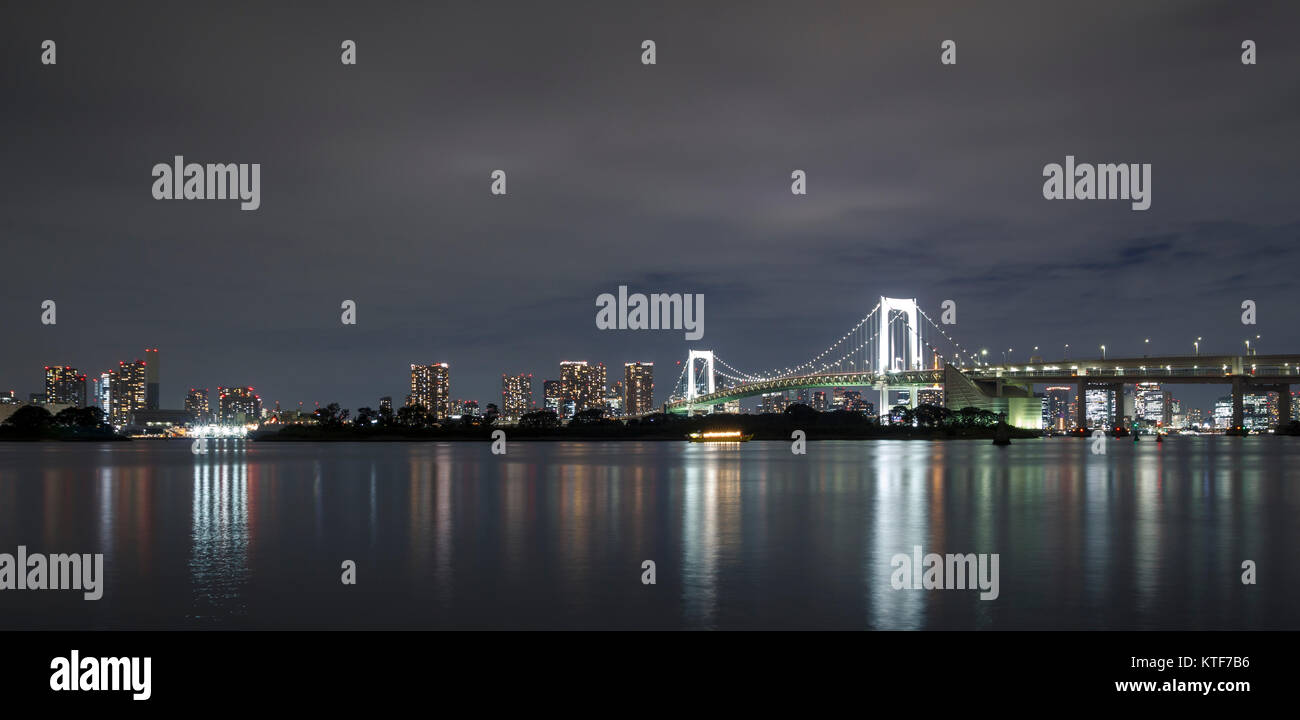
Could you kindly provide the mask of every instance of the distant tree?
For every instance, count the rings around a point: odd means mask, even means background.
[[[97,428],[104,424],[104,414],[99,408],[93,407],[76,408],[65,408],[53,417],[53,424],[65,427],[89,429]]]
[[[429,423],[429,419],[427,411],[422,405],[418,404],[403,406],[397,412],[397,424],[405,427],[418,429],[427,427]]]
[[[604,411],[600,408],[589,408],[575,414],[570,424],[581,425],[589,425],[600,424],[603,419]]]
[[[54,423],[54,417],[49,411],[42,407],[34,405],[27,405],[19,408],[5,421],[5,425],[11,427],[20,434],[39,434],[49,429]]]
[[[998,417],[996,413],[968,406],[960,409],[952,416],[953,422],[958,425],[964,427],[987,427],[996,424]]]
[[[355,421],[357,425],[368,426],[372,425],[375,421],[379,419],[378,413],[369,407],[363,407],[358,409]]]
[[[336,427],[340,426],[346,422],[350,414],[349,410],[343,409],[336,403],[330,403],[324,408],[320,408],[315,411],[313,415],[319,424],[326,427]]]
[[[945,425],[952,414],[951,411],[946,408],[939,406],[927,404],[922,404],[917,407],[912,414],[916,423],[922,427],[937,427]]]
[[[524,428],[537,429],[551,429],[558,426],[558,416],[554,411],[548,410],[543,410],[526,413],[520,418],[520,426]]]
[[[495,403],[487,403],[483,419],[486,424],[493,424],[498,418],[500,414],[498,407]]]

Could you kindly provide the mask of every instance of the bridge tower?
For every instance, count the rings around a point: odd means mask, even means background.
[[[916,299],[888,298],[881,296],[876,343],[877,345],[876,372],[922,369],[924,362],[920,354],[919,320]],[[895,347],[894,334],[891,330],[891,316],[894,310],[904,314],[907,324],[906,328],[905,353],[896,352],[904,349]],[[896,366],[895,359],[902,359],[902,366]]]
[[[705,361],[706,383],[706,393],[711,394],[715,391],[714,366],[714,353],[710,350],[690,350],[688,356],[687,376],[688,382],[686,399],[691,402],[699,395],[696,381],[695,364],[697,359]]]
[[[881,296],[876,341],[877,353],[875,369],[877,374],[889,371],[916,370],[923,368],[924,362],[920,355],[919,316],[915,299],[890,298]],[[882,379],[875,385],[879,395],[878,413],[881,418],[887,417],[890,409],[888,399],[890,387],[882,376],[878,375]],[[903,347],[895,347],[895,336],[891,321],[894,311],[901,313],[906,322]],[[909,396],[913,408],[916,404],[917,388],[911,388]]]

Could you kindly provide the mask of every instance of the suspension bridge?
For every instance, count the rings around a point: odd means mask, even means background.
[[[727,403],[764,394],[807,389],[866,387],[879,392],[878,414],[890,412],[889,391],[907,390],[911,406],[916,407],[920,388],[942,390],[944,406],[953,409],[972,407],[1001,414],[1015,427],[1040,428],[1042,420],[1042,398],[1034,394],[1035,384],[1077,386],[1077,428],[1087,429],[1085,392],[1093,389],[1115,392],[1116,406],[1122,408],[1123,385],[1141,383],[1189,383],[1230,385],[1233,399],[1232,432],[1243,429],[1244,397],[1248,393],[1278,392],[1278,422],[1285,423],[1291,418],[1290,384],[1300,382],[1300,355],[1205,355],[1046,361],[1036,357],[1028,363],[989,364],[987,356],[960,344],[943,326],[918,307],[915,299],[881,298],[872,310],[827,348],[799,364],[752,373],[740,370],[713,350],[691,349],[665,409],[669,413],[690,414],[715,411]]]

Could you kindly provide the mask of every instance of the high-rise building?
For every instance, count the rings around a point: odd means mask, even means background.
[[[942,407],[944,402],[943,397],[943,388],[922,388],[917,391],[918,404]]]
[[[449,375],[449,365],[445,363],[437,363],[429,365],[411,364],[411,385],[410,404],[423,406],[430,417],[436,421],[444,420],[450,414]]]
[[[516,375],[502,375],[502,398],[501,411],[503,418],[510,420],[517,420],[525,414],[534,409],[532,382],[532,374],[522,374]]]
[[[563,389],[562,382],[558,380],[545,380],[543,383],[544,409],[554,412],[559,416],[563,417]]]
[[[384,396],[380,398],[379,405],[379,411],[381,415],[387,417],[393,414],[392,400],[391,396]]]
[[[106,419],[110,416],[111,410],[111,384],[112,374],[109,372],[102,372],[99,377],[99,392],[98,405],[103,412]]]
[[[607,371],[606,366],[602,363],[597,363],[591,366],[588,375],[588,385],[587,394],[590,399],[588,407],[601,408],[604,406],[604,399],[606,395],[607,383]]]
[[[220,423],[227,425],[233,425],[253,423],[260,419],[261,411],[261,402],[253,387],[218,387]]]
[[[159,353],[157,348],[145,349],[146,391],[145,401],[146,409],[153,410],[159,409],[160,375]]]
[[[197,424],[205,424],[211,421],[211,416],[207,389],[190,388],[185,399],[184,409],[189,412],[193,422]]]
[[[1170,425],[1173,413],[1171,393],[1162,389],[1159,383],[1151,382],[1145,382],[1136,384],[1135,393],[1135,405],[1134,410],[1135,416],[1152,424]]]
[[[111,423],[120,426],[128,424],[132,412],[146,409],[146,361],[136,360],[130,363],[120,362],[117,370],[110,372],[110,391],[111,401],[109,414]]]
[[[45,366],[45,402],[52,404],[72,405],[79,408],[87,405],[86,385],[86,375],[78,373],[77,369],[69,366]]]
[[[1263,393],[1259,394],[1244,394],[1243,399],[1243,421],[1246,429],[1263,432],[1274,426],[1277,413],[1277,408],[1273,393]]]
[[[561,415],[567,417],[586,410],[603,408],[606,383],[606,369],[603,363],[591,365],[584,361],[562,361],[561,366]]]
[[[783,413],[788,405],[788,399],[785,391],[765,393],[762,394],[759,409],[761,413]]]
[[[814,391],[812,398],[812,409],[823,412],[829,410],[828,406],[827,397],[825,391]]]
[[[1076,423],[1075,417],[1072,412],[1071,408],[1075,393],[1075,388],[1068,386],[1050,386],[1045,388],[1045,394],[1043,406],[1043,427],[1056,432],[1066,432],[1072,429]]]
[[[603,402],[603,410],[605,418],[622,418],[625,414],[624,407],[625,399],[625,395],[622,389],[622,382],[615,382],[614,386],[607,389],[605,395]]]
[[[625,413],[631,416],[645,415],[654,412],[654,402],[653,363],[647,362],[632,362],[625,364],[623,387],[625,395],[624,403]]]
[[[1102,428],[1107,427],[1113,423],[1118,423],[1121,419],[1115,411],[1112,392],[1107,389],[1087,389],[1085,395],[1087,424],[1091,428]]]

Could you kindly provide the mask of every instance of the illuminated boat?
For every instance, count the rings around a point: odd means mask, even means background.
[[[741,431],[737,430],[735,431],[718,431],[696,432],[690,433],[687,438],[689,442],[696,443],[731,443],[746,442],[753,438],[753,434],[745,434]]]

